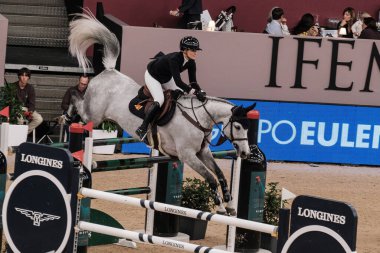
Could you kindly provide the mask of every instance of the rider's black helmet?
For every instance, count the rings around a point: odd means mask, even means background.
[[[182,38],[180,42],[180,50],[183,51],[187,49],[196,50],[201,50],[203,49],[199,48],[199,43],[198,39],[192,36],[187,36],[183,38]]]

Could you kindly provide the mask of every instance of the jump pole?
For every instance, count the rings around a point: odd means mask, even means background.
[[[229,253],[226,251],[212,248],[184,242],[169,239],[162,237],[136,232],[131,231],[127,230],[119,229],[97,224],[81,221],[80,221],[76,227],[80,230],[90,231],[94,232],[127,239],[158,245],[180,250],[197,253]]]
[[[258,222],[246,220],[229,216],[221,215],[208,212],[205,212],[188,208],[146,200],[141,199],[128,196],[124,196],[88,188],[83,187],[79,191],[82,197],[86,197],[114,202],[133,206],[143,208],[149,209],[166,213],[198,219],[217,222],[217,223],[244,228],[249,230],[253,230],[273,235],[277,235],[277,226],[275,226]]]

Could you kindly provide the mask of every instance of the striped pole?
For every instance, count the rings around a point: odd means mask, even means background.
[[[141,142],[140,140],[131,138],[111,138],[109,139],[98,139],[93,141],[93,146],[107,145],[120,144],[125,144],[132,143]],[[68,142],[66,143],[55,143],[47,144],[52,147],[63,148],[67,148],[69,144]],[[84,145],[84,142],[83,143]]]
[[[79,221],[77,228],[82,231],[84,230],[112,236],[137,241],[158,245],[164,246],[170,248],[196,253],[229,253],[226,251],[212,248],[184,242],[169,239],[162,237],[149,235],[147,234],[120,229],[106,226],[87,222]]]
[[[172,157],[166,156],[156,156],[154,157],[147,157],[133,158],[119,159],[111,160],[99,161],[95,161],[92,163],[93,173],[95,168],[101,168],[116,167],[114,168],[120,167],[124,167],[129,168],[126,166],[133,165],[137,165],[144,166],[144,164],[148,166],[148,165],[152,165],[154,163],[163,163],[175,161]],[[236,156],[236,151],[234,150],[230,150],[226,151],[221,151],[213,152],[213,156],[216,158],[221,158],[232,157]]]
[[[80,193],[86,197],[105,200],[133,206],[140,207],[162,212],[183,216],[198,219],[217,222],[222,224],[244,228],[270,234],[276,237],[277,233],[277,226],[256,222],[223,215],[215,214],[178,206],[161,203],[127,196],[122,196],[97,190],[86,188],[81,188]]]

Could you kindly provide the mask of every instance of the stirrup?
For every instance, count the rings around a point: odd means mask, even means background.
[[[140,141],[144,142],[144,143],[148,144],[147,135],[147,131],[142,130],[144,129],[138,128],[135,132],[139,137]]]

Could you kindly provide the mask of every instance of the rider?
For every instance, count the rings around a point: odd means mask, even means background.
[[[199,47],[199,41],[194,37],[188,36],[181,39],[180,44],[180,52],[175,52],[164,55],[163,53],[159,53],[148,65],[145,74],[145,83],[153,98],[154,102],[146,113],[143,123],[136,131],[136,133],[143,142],[146,137],[148,126],[152,121],[162,105],[164,100],[163,90],[173,90],[172,95],[176,101],[184,92],[189,93],[193,88],[195,91],[194,93],[201,102],[205,101],[206,97],[206,93],[202,91],[196,80],[196,65],[195,60],[198,50],[202,50]],[[187,69],[188,70],[188,74],[190,85],[184,83],[181,79],[180,73]]]

